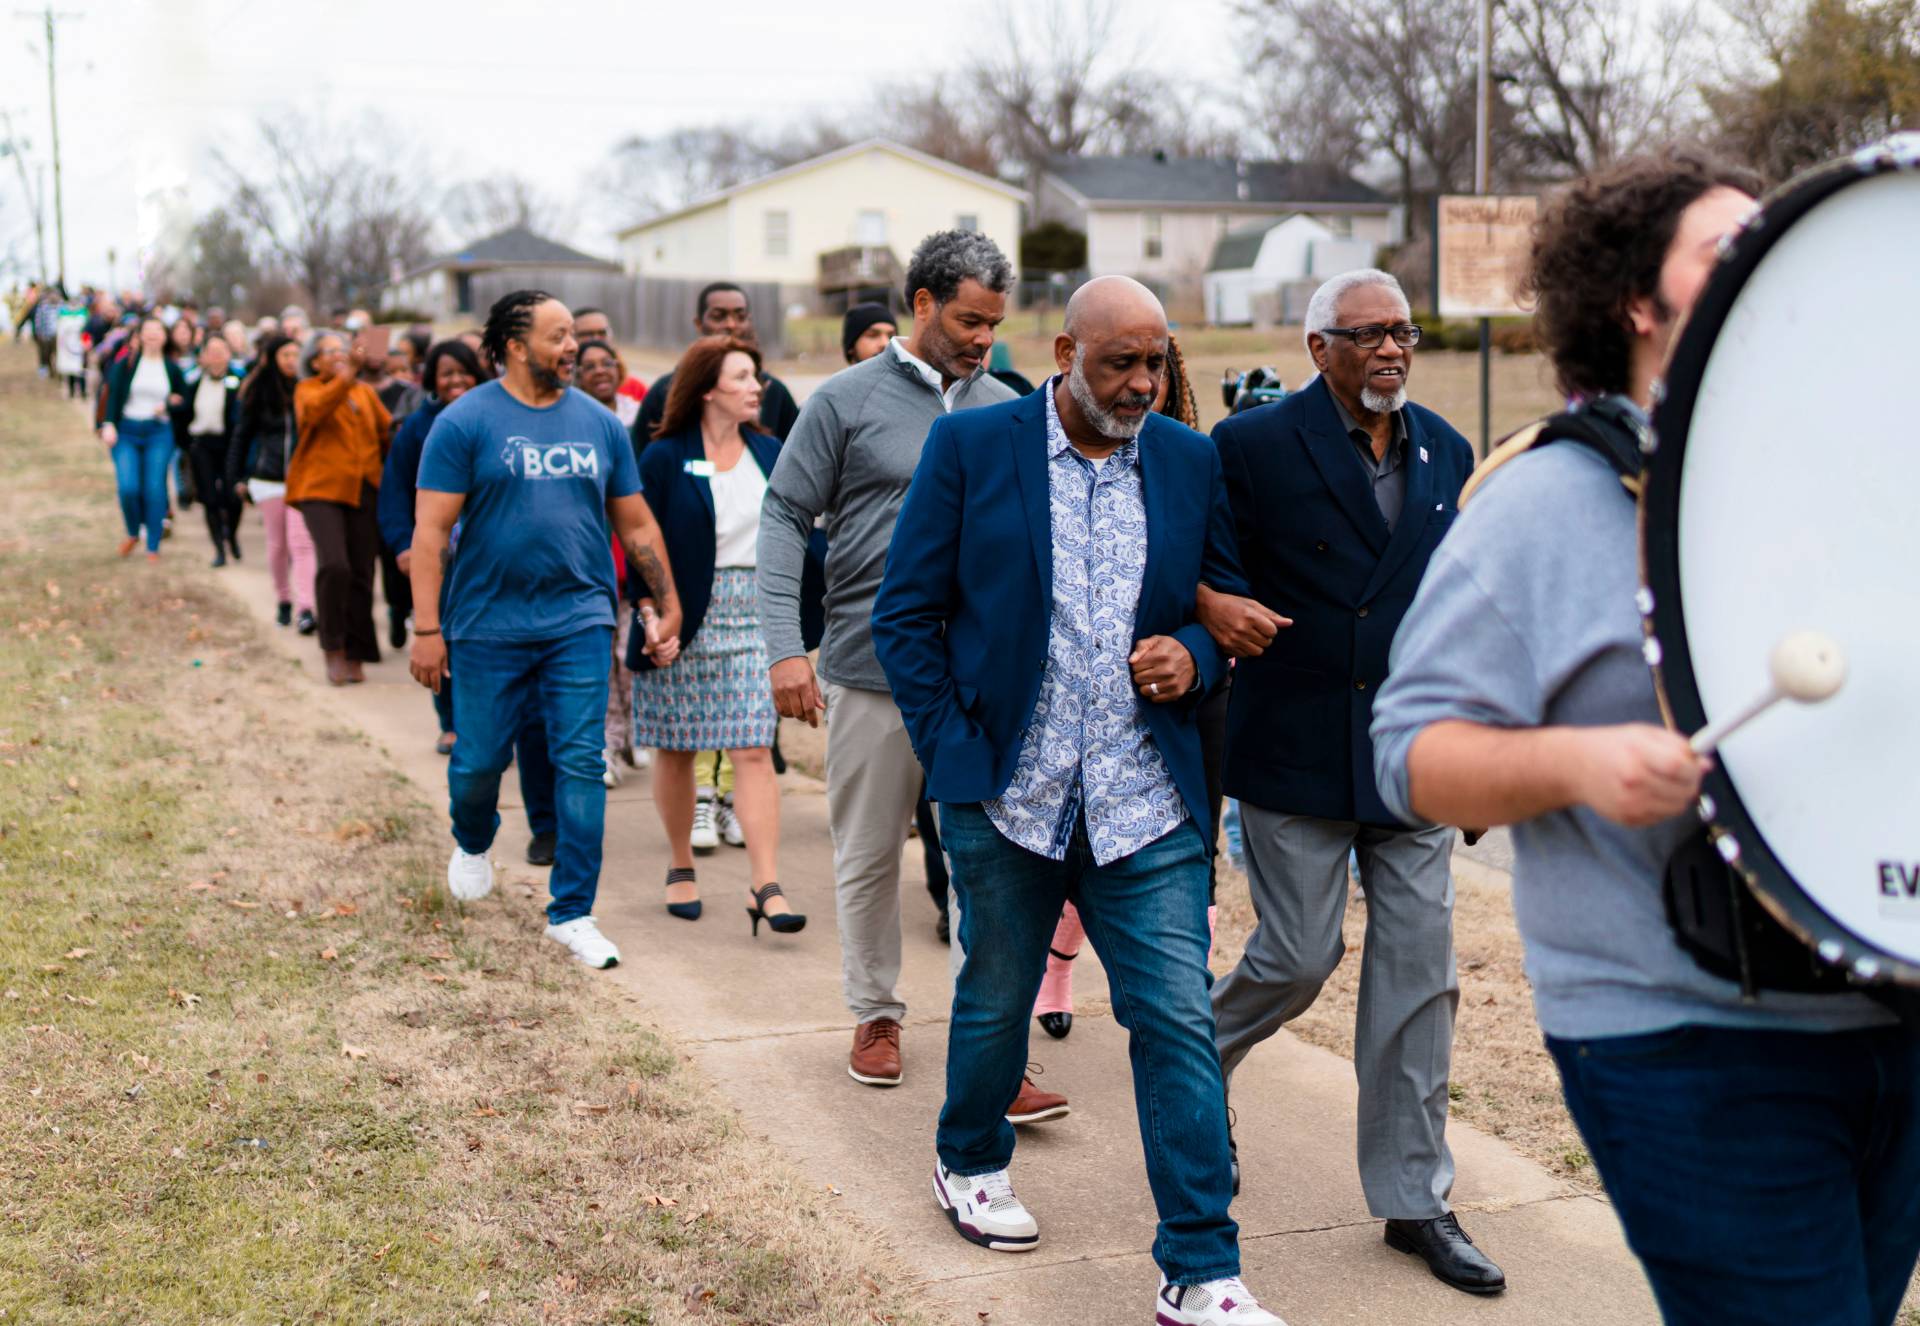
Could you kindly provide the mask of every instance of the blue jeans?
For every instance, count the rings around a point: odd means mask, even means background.
[[[972,1176],[1008,1166],[1016,1137],[1005,1117],[1025,1074],[1031,1014],[1063,902],[1073,902],[1107,973],[1115,1019],[1127,1030],[1138,1120],[1159,1224],[1152,1255],[1171,1282],[1190,1285],[1239,1273],[1237,1226],[1227,1213],[1231,1197],[1225,1098],[1209,998],[1208,857],[1202,836],[1190,821],[1131,855],[1102,866],[1094,863],[1082,821],[1062,862],[1051,861],[1005,840],[978,805],[941,805],[941,840],[950,862],[965,960],[956,979],[949,1038],[947,1088],[936,1139],[940,1161],[953,1173]]]
[[[126,420],[117,428],[117,439],[111,450],[121,511],[128,537],[138,537],[144,524],[148,552],[159,551],[168,507],[168,475],[176,449],[171,425],[159,420]]]
[[[500,821],[497,811],[499,781],[528,725],[528,711],[537,709],[543,720],[553,772],[553,801],[558,839],[550,881],[549,922],[560,924],[592,913],[601,868],[606,795],[601,751],[613,628],[602,625],[543,643],[460,640],[452,648],[451,678],[459,727],[448,770],[453,836],[465,852],[484,853],[491,845]],[[522,790],[532,781],[525,763],[530,743],[522,743]],[[529,820],[541,831],[529,793]]]
[[[1904,1027],[1811,1033],[1689,1025],[1644,1035],[1546,1042],[1561,1071],[1566,1100],[1669,1326],[1803,1326],[1884,1326],[1894,1320],[1920,1251],[1920,1039]]]
[[[555,801],[555,771],[549,755],[541,701],[530,692],[523,722],[515,738],[514,760],[530,830],[534,834],[557,832]],[[439,691],[431,693],[441,733],[455,733],[453,691],[451,684],[444,684]],[[449,660],[453,648],[449,643]]]

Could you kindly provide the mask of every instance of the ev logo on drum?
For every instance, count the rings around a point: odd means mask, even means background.
[[[1908,863],[1884,860],[1877,863],[1879,893],[1882,897],[1881,912],[1887,915],[1907,914],[1920,920],[1920,862]]]

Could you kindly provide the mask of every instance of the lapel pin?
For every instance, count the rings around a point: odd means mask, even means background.
[[[1428,462],[1429,458],[1427,448],[1421,447],[1418,450],[1419,460],[1423,463]]]

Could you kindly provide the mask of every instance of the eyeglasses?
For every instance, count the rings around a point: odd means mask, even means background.
[[[1418,344],[1422,336],[1422,328],[1416,324],[1407,323],[1389,327],[1376,324],[1347,328],[1334,327],[1318,329],[1323,336],[1342,336],[1350,339],[1357,348],[1369,350],[1378,348],[1389,335],[1400,348],[1412,348]]]

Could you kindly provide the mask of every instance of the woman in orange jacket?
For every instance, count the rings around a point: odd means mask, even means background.
[[[306,374],[294,393],[298,440],[287,471],[287,502],[300,510],[316,550],[315,597],[321,646],[326,657],[328,681],[336,686],[364,681],[363,663],[380,661],[373,615],[373,582],[380,554],[375,502],[393,421],[373,388],[358,380],[365,354],[357,339],[350,349],[340,336],[325,332],[315,339],[306,356]]]

